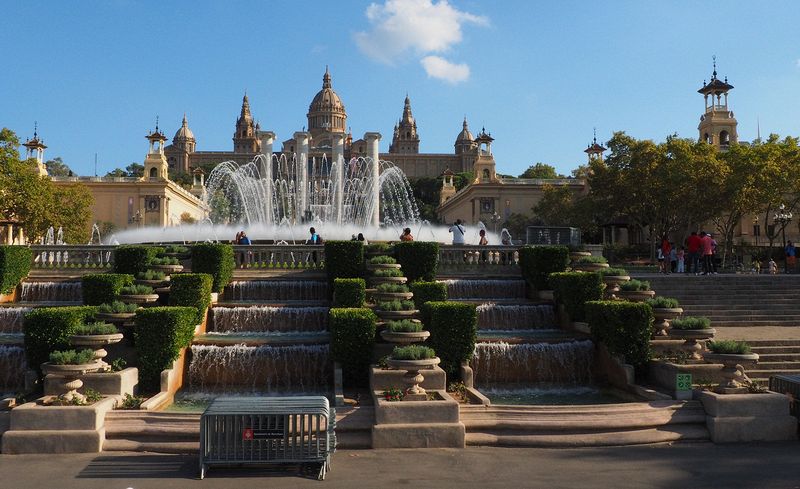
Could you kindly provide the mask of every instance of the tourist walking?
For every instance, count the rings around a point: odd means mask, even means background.
[[[236,245],[250,245],[251,241],[243,230],[237,234]],[[250,263],[251,252],[248,251],[240,253],[240,266],[243,268],[249,265]]]
[[[712,240],[711,236],[703,231],[700,233],[701,247],[702,258],[703,266],[703,271],[702,275],[707,275],[713,272],[712,267],[713,251]]]
[[[796,264],[796,248],[792,242],[789,240],[785,248],[785,258],[786,268],[785,272],[788,273],[795,270]]]
[[[689,264],[687,272],[697,275],[699,274],[699,266],[700,256],[701,240],[696,231],[692,231],[690,236],[687,239],[687,251]]]
[[[414,241],[414,239],[410,228],[405,228],[399,238],[401,242],[402,241]]]
[[[306,242],[307,245],[316,245],[323,244],[323,241],[321,237],[316,231],[314,227],[310,227],[309,231],[310,237]],[[316,251],[311,252],[311,256],[313,263],[318,264],[318,256]]]
[[[459,244],[462,245],[465,243],[465,229],[460,219],[457,219],[455,223],[449,228],[449,232],[453,234],[452,244],[455,245]]]

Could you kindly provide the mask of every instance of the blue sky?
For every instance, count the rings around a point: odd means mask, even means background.
[[[0,30],[5,62],[0,77],[0,124],[30,138],[36,119],[50,158],[58,156],[80,174],[94,174],[94,153],[98,154],[98,173],[143,160],[147,147],[145,137],[157,118],[171,139],[185,111],[201,150],[229,150],[243,92],[247,90],[254,116],[282,140],[303,127],[309,102],[319,89],[326,64],[330,66],[334,88],[343,99],[355,138],[375,129],[383,134],[381,150],[386,151],[406,93],[410,94],[424,152],[451,152],[465,114],[474,133],[483,125],[496,139],[493,148],[500,173],[518,174],[535,161],[550,163],[565,174],[582,162],[594,126],[602,142],[619,129],[639,138],[662,140],[671,133],[694,138],[704,102],[696,91],[711,74],[711,57],[716,53],[719,73],[735,86],[729,102],[738,120],[740,140],[754,140],[759,119],[762,134],[800,135],[800,2],[617,1],[613,2],[416,0],[322,2],[264,1],[182,2],[113,0],[64,2],[58,1],[4,2]]]

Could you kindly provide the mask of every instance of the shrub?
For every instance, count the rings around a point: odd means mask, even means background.
[[[115,334],[119,332],[116,326],[112,324],[100,322],[94,322],[92,323],[82,324],[75,328],[74,333],[76,335],[100,335]]]
[[[373,257],[369,259],[369,263],[374,265],[379,264],[395,264],[397,263],[396,259],[390,256],[384,255]]]
[[[121,301],[115,300],[114,302],[102,304],[97,307],[97,312],[109,314],[114,313],[134,313],[139,308],[139,304],[127,304]]]
[[[135,320],[135,341],[139,362],[140,387],[146,392],[158,392],[160,388],[160,376],[162,371],[171,367],[173,361],[179,357],[181,349],[189,345],[193,336],[196,323],[197,309],[190,307],[153,307],[140,309],[137,313]]]
[[[68,307],[36,308],[26,314],[24,320],[25,347],[27,360],[30,367],[39,370],[40,364],[48,361],[49,352],[59,349],[69,348],[69,338],[74,332],[78,326],[85,323],[94,316],[97,308],[89,306],[72,306]]]
[[[385,284],[379,284],[376,288],[376,292],[387,293],[408,293],[409,289],[407,285],[403,284],[383,283]]]
[[[0,293],[5,294],[11,293],[24,278],[29,274],[33,258],[32,252],[29,247],[21,246],[14,246],[2,245],[0,248]]]
[[[519,262],[523,277],[530,286],[537,290],[547,290],[549,286],[548,278],[551,273],[561,272],[565,271],[569,261],[569,249],[565,246],[527,246],[519,249]]]
[[[386,243],[371,243],[365,247],[365,252],[391,252],[392,248],[390,244]]]
[[[136,275],[146,270],[149,263],[159,254],[163,252],[162,248],[152,246],[140,245],[121,245],[116,248],[114,256],[114,273]]]
[[[341,308],[359,308],[363,307],[366,297],[366,285],[364,279],[360,278],[336,278],[334,281],[334,307]]]
[[[422,323],[411,321],[413,320],[402,320],[400,321],[389,321],[386,327],[388,331],[393,332],[418,332],[422,331],[423,327]]]
[[[164,249],[164,253],[183,254],[188,254],[189,252],[190,251],[188,247],[180,245],[167,245]]]
[[[705,317],[699,317],[685,316],[687,317],[677,318],[671,321],[670,324],[672,329],[685,330],[701,330],[710,329],[711,322],[709,318]]]
[[[119,295],[146,295],[153,294],[153,288],[149,286],[145,285],[131,285],[129,286],[121,287],[119,290]]]
[[[158,257],[151,259],[148,265],[152,266],[173,265],[179,265],[180,261],[175,257]]]
[[[94,351],[91,349],[83,349],[78,351],[74,350],[67,350],[61,351],[57,350],[50,353],[48,358],[50,363],[58,365],[82,365],[92,363],[94,359],[95,355]]]
[[[604,268],[596,272],[602,277],[609,276],[627,276],[628,272],[624,269],[620,268]]]
[[[650,290],[650,283],[647,281],[643,281],[634,279],[627,282],[620,284],[620,291],[646,291]]]
[[[163,280],[166,278],[166,274],[162,271],[152,270],[148,270],[138,274],[137,278],[141,280]]]
[[[606,258],[601,256],[585,256],[580,258],[574,263],[581,264],[604,264],[608,263]]]
[[[439,243],[427,241],[408,241],[394,244],[394,252],[397,262],[401,264],[403,273],[411,283],[418,281],[431,281],[435,280],[438,268],[439,258]]]
[[[179,274],[172,277],[170,288],[169,301],[169,306],[178,306],[193,307],[197,311],[195,324],[202,323],[207,309],[211,301],[211,292],[213,279],[211,275],[202,273],[187,273],[185,274]]]
[[[652,309],[644,303],[636,303],[621,301],[591,301],[586,304],[586,314],[593,338],[606,345],[610,354],[624,356],[626,362],[634,366],[638,373],[642,374],[650,357],[650,340],[653,330],[653,322]]]
[[[332,286],[335,278],[358,278],[362,276],[364,260],[364,251],[363,242],[359,241],[328,241],[324,243],[325,255],[325,267],[329,282]]]
[[[416,306],[414,302],[406,300],[402,301],[396,300],[391,301],[387,301],[377,303],[377,309],[383,311],[411,311],[416,310]]]
[[[377,317],[369,308],[332,308],[329,314],[329,326],[331,334],[331,353],[334,361],[338,362],[342,365],[344,381],[351,386],[367,386],[368,370],[371,360],[375,337]]]
[[[582,322],[586,320],[585,310],[584,306],[586,302],[602,299],[604,287],[599,274],[589,272],[558,272],[550,275],[550,281],[554,294],[555,299],[558,303],[563,304],[566,312],[572,321]]]
[[[475,305],[457,302],[443,301],[434,301],[424,304],[425,316],[430,318],[426,328],[430,331],[430,336],[427,342],[438,354],[441,359],[441,368],[446,371],[449,379],[457,378],[461,363],[470,360],[473,354],[477,337],[477,314]]]
[[[413,300],[416,305],[417,309],[423,310],[423,306],[426,302],[435,301],[447,301],[447,287],[445,283],[435,282],[418,281],[413,283],[412,283],[410,288],[414,295]]]
[[[83,304],[97,306],[101,304],[113,302],[120,291],[124,287],[133,285],[133,276],[128,274],[99,274],[85,275],[82,279],[82,286]]]
[[[644,301],[652,308],[675,308],[679,307],[679,301],[674,298],[666,297],[658,296],[660,297],[651,298]]]
[[[141,404],[145,401],[145,397],[134,396],[129,393],[126,393],[121,405],[118,409],[129,410],[138,410],[141,406]]]
[[[209,274],[213,277],[212,292],[222,292],[231,280],[233,276],[233,272],[235,265],[233,247],[229,244],[203,243],[192,246],[192,271],[195,273],[205,273]]]
[[[706,344],[707,348],[712,352],[718,354],[751,354],[751,348],[748,343],[743,341],[729,340],[717,340],[715,341],[708,341]]]
[[[380,269],[372,271],[375,277],[402,277],[404,276],[402,271],[398,269]]]
[[[432,348],[420,345],[409,345],[402,347],[394,347],[391,358],[398,360],[419,360],[435,358],[436,354]]]

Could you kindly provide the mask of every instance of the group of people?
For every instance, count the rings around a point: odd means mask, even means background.
[[[461,220],[457,219],[449,229],[449,232],[453,234],[452,243],[454,245],[464,245],[465,243],[466,230]],[[508,230],[504,228],[501,232],[501,245],[513,245],[511,236]],[[481,246],[489,245],[489,242],[487,238],[485,229],[479,229],[479,240],[477,244]]]
[[[674,273],[692,273],[696,275],[702,275],[717,274],[716,256],[717,250],[717,243],[712,234],[701,231],[699,235],[695,230],[686,240],[685,246],[676,247],[674,243],[670,241],[666,234],[662,238],[657,251],[660,272],[665,274]]]

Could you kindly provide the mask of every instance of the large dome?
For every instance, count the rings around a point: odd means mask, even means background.
[[[344,112],[345,110],[344,106],[339,96],[332,88],[330,75],[326,67],[326,71],[323,78],[323,87],[314,97],[309,107],[309,112],[332,111],[339,111]]]
[[[195,139],[192,131],[189,129],[187,119],[185,113],[184,115],[182,125],[176,133],[173,139],[173,142],[184,141],[192,141]]]
[[[338,95],[332,88],[330,73],[326,66],[322,88],[315,96],[310,104],[307,116],[308,120],[308,129],[311,134],[312,138],[317,138],[320,134],[328,132],[335,132],[344,133],[346,126],[346,114],[344,105]]]
[[[470,142],[470,143],[474,141],[474,137],[468,128],[466,117],[465,116],[462,127],[462,130],[457,137],[456,142],[456,146],[460,143]]]

